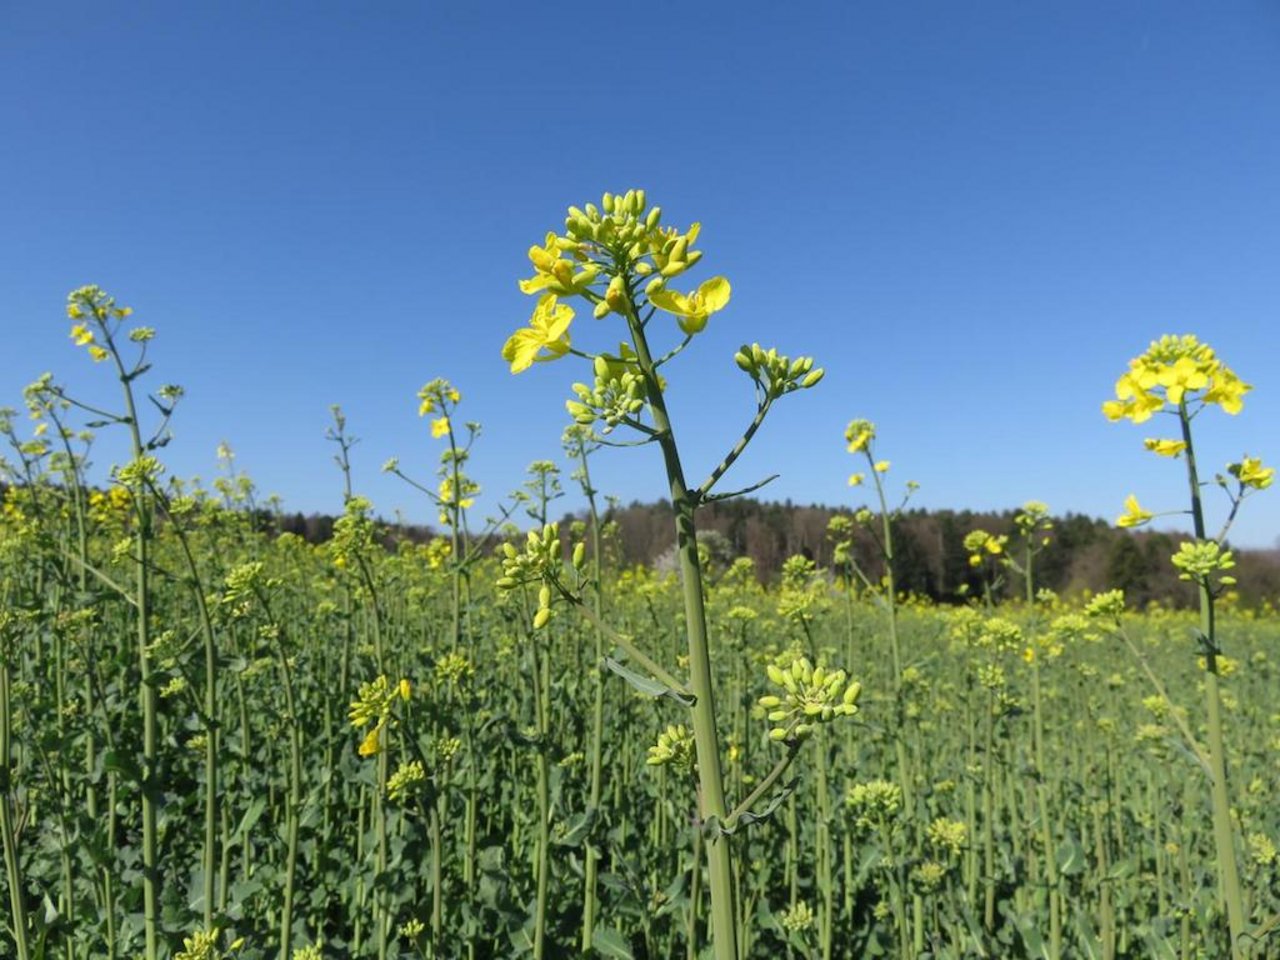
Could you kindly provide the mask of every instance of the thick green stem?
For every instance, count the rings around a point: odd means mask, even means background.
[[[1221,714],[1220,675],[1213,594],[1206,578],[1199,581],[1200,628],[1202,633],[1206,665],[1205,680],[1208,750],[1211,767],[1211,787],[1213,830],[1216,849],[1220,894],[1225,902],[1232,945],[1232,957],[1246,957],[1245,936],[1247,932],[1244,906],[1234,840],[1234,831],[1227,780],[1226,748]],[[1184,401],[1179,410],[1191,498],[1194,533],[1197,541],[1206,541],[1205,526],[1189,415]]]
[[[728,812],[723,779],[715,705],[701,568],[698,558],[694,515],[697,501],[687,487],[672,427],[642,325],[633,308],[629,308],[627,317],[641,373],[646,381],[649,405],[667,473],[676,526],[676,542],[685,608],[691,693],[696,697],[692,710],[699,783],[700,814],[703,823],[723,824]],[[711,908],[711,934],[715,960],[738,960],[730,838],[713,828],[706,840]]]

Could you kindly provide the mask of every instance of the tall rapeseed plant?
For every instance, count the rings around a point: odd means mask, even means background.
[[[1183,542],[1171,559],[1181,578],[1197,585],[1201,619],[1198,640],[1205,667],[1205,690],[1213,821],[1220,892],[1226,909],[1234,957],[1245,957],[1249,938],[1234,837],[1222,721],[1222,700],[1219,687],[1223,651],[1216,630],[1215,602],[1224,590],[1235,582],[1228,572],[1235,566],[1232,554],[1226,547],[1226,537],[1244,498],[1271,485],[1275,471],[1247,454],[1212,481],[1224,491],[1231,505],[1225,523],[1215,536],[1207,535],[1202,499],[1205,482],[1200,479],[1193,440],[1192,420],[1212,405],[1231,415],[1241,412],[1244,394],[1252,389],[1193,335],[1165,336],[1151,343],[1147,351],[1130,361],[1128,370],[1117,380],[1114,398],[1101,406],[1109,421],[1126,419],[1140,425],[1158,415],[1175,418],[1178,437],[1146,439],[1145,448],[1159,456],[1185,460],[1194,540]],[[1130,494],[1117,524],[1122,527],[1136,527],[1155,517]]]
[[[694,247],[701,231],[698,223],[685,230],[661,225],[661,208],[649,207],[643,190],[632,190],[623,195],[605,194],[600,206],[569,207],[564,234],[550,233],[528,252],[535,274],[519,284],[523,292],[539,297],[528,326],[511,335],[502,351],[514,374],[569,354],[591,361],[592,382],[575,384],[567,408],[577,423],[598,426],[604,436],[621,426],[661,449],[674,513],[687,630],[688,680],[680,681],[628,643],[628,654],[690,708],[711,900],[711,934],[716,960],[735,960],[739,955],[729,834],[749,807],[731,809],[726,796],[713,688],[702,570],[698,559],[695,514],[700,505],[735,495],[711,492],[747,446],[777,398],[816,385],[824,374],[808,357],[791,360],[755,343],[736,352],[735,362],[752,380],[756,394],[756,415],[724,458],[699,486],[689,486],[667,406],[662,368],[681,353],[731,299],[729,280],[716,276],[685,293],[668,286],[703,258]],[[597,319],[617,317],[625,335],[615,353],[590,354],[571,346],[572,299],[586,300]],[[535,558],[510,556],[505,581],[512,587],[524,576],[538,574],[546,579],[534,625],[540,628],[549,620],[558,557]],[[788,745],[786,763],[814,720],[832,719],[827,697],[840,701],[845,691],[823,688],[806,722],[797,717],[777,728]],[[664,353],[655,352],[654,342],[678,331],[679,340]],[[675,320],[675,331],[654,322],[660,314]]]

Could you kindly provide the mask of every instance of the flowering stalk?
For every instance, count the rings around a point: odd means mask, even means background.
[[[1129,419],[1136,424],[1149,420],[1155,413],[1170,413],[1177,417],[1180,439],[1146,439],[1145,448],[1159,456],[1185,458],[1194,541],[1182,543],[1172,560],[1182,579],[1196,583],[1200,610],[1200,643],[1205,665],[1204,683],[1208,741],[1206,747],[1211,789],[1213,830],[1217,859],[1219,892],[1226,909],[1233,958],[1246,956],[1246,915],[1235,846],[1219,683],[1221,650],[1216,633],[1215,600],[1222,589],[1236,581],[1225,573],[1235,565],[1230,551],[1221,546],[1244,497],[1271,485],[1276,471],[1247,456],[1227,468],[1236,481],[1235,491],[1222,474],[1216,479],[1231,501],[1230,512],[1221,532],[1213,539],[1207,535],[1191,426],[1192,418],[1211,404],[1234,416],[1243,408],[1243,396],[1251,389],[1205,345],[1192,336],[1166,336],[1153,342],[1145,353],[1129,362],[1129,370],[1116,382],[1115,399],[1103,403],[1103,413],[1111,420]],[[1122,527],[1139,526],[1153,517],[1132,495],[1126,500],[1126,511],[1117,522]]]
[[[144,326],[128,331],[128,339],[139,346],[138,357],[127,366],[117,343],[121,322],[133,313],[130,307],[118,307],[115,300],[96,286],[86,286],[73,291],[68,298],[67,316],[77,321],[70,334],[77,346],[84,346],[95,363],[110,359],[122,388],[125,413],[121,415],[108,413],[72,399],[60,392],[56,395],[89,412],[103,416],[106,423],[124,423],[129,429],[132,461],[117,472],[117,480],[130,491],[136,522],[134,539],[136,631],[140,680],[139,695],[143,717],[143,758],[141,786],[145,960],[155,960],[159,955],[160,880],[156,810],[157,780],[157,691],[151,680],[150,552],[154,534],[150,487],[162,469],[151,453],[168,441],[167,425],[182,392],[178,387],[164,386],[152,398],[163,418],[149,440],[143,437],[132,383],[151,367],[146,361],[146,349],[155,332]]]
[[[549,233],[544,244],[529,251],[536,275],[520,283],[523,292],[540,296],[529,325],[511,336],[502,351],[513,372],[572,353],[593,360],[594,385],[576,384],[568,412],[581,424],[603,423],[602,434],[624,425],[641,435],[641,443],[656,442],[662,453],[675,520],[677,557],[684,597],[692,721],[697,760],[700,818],[707,832],[705,846],[709,870],[712,943],[716,960],[737,960],[739,954],[729,838],[722,828],[728,815],[717,726],[702,572],[697,549],[695,511],[700,504],[734,494],[712,494],[712,489],[741,454],[773,402],[783,394],[813,386],[823,377],[810,358],[791,360],[756,345],[741,348],[734,360],[756,385],[757,409],[752,423],[710,476],[697,488],[687,484],[658,368],[680,353],[730,299],[730,284],[722,277],[711,278],[687,295],[668,289],[667,282],[696,264],[703,254],[692,247],[701,229],[696,224],[684,233],[660,226],[661,211],[648,207],[642,190],[619,196],[605,194],[601,207],[570,208],[565,237]],[[589,301],[598,320],[615,313],[623,319],[629,338],[614,355],[592,356],[573,349],[568,333],[575,311],[558,298],[577,296]],[[673,317],[685,338],[665,354],[656,356],[651,349],[648,326],[658,310]],[[540,605],[536,626],[544,625],[551,611]]]

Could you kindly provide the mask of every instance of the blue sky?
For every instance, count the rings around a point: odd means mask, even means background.
[[[673,224],[702,221],[703,265],[691,280],[722,273],[733,282],[733,302],[669,371],[675,424],[692,477],[701,477],[734,441],[752,414],[750,387],[730,358],[744,341],[815,356],[828,373],[820,387],[782,402],[725,486],[743,486],[778,470],[771,497],[857,506],[841,432],[853,416],[875,419],[894,481],[920,481],[919,506],[988,509],[1041,498],[1054,509],[1114,517],[1129,492],[1157,510],[1186,503],[1181,468],[1141,450],[1148,428],[1106,422],[1098,409],[1127,360],[1160,333],[1196,332],[1256,388],[1236,419],[1213,411],[1197,422],[1203,459],[1217,467],[1246,452],[1280,461],[1280,10],[1272,3],[1149,3],[646,3],[627,21],[569,5],[401,3],[7,4],[0,11],[0,282],[3,299],[0,404],[19,405],[22,386],[47,369],[86,398],[112,397],[110,379],[67,340],[62,305],[69,288],[97,282],[157,329],[155,380],[187,387],[165,460],[174,474],[214,476],[216,444],[227,440],[262,491],[301,511],[339,509],[341,483],[324,436],[331,403],[341,403],[357,436],[356,484],[382,511],[430,521],[429,505],[379,468],[391,455],[422,478],[434,471],[438,447],[416,414],[416,389],[442,375],[463,391],[462,416],[485,424],[471,464],[491,510],[536,458],[559,458],[564,398],[585,372],[572,358],[511,377],[498,351],[533,306],[517,289],[530,245],[561,224],[565,206],[641,185]],[[604,452],[594,466],[600,488],[625,500],[658,498],[665,487],[656,448]],[[1235,541],[1269,547],[1280,537],[1280,488],[1247,503]],[[581,310],[574,343],[603,350],[616,334]],[[105,436],[95,454],[102,467],[124,454]]]

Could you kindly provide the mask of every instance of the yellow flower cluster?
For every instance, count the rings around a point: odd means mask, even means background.
[[[397,699],[408,701],[411,695],[411,683],[406,679],[402,679],[393,687],[387,676],[381,674],[375,679],[360,686],[357,697],[349,706],[349,718],[354,728],[359,729],[372,725],[362,741],[358,751],[360,756],[373,756],[381,752],[381,735],[391,720],[393,706]]]
[[[975,568],[980,565],[986,557],[997,557],[1003,554],[1008,540],[1007,535],[994,535],[984,530],[976,529],[965,535],[963,542],[964,549],[969,553],[968,563]]]
[[[1218,359],[1212,349],[1192,335],[1175,336],[1167,335],[1151,343],[1146,352],[1130,361],[1128,370],[1116,382],[1114,400],[1104,402],[1102,410],[1109,420],[1129,419],[1136,424],[1144,422],[1170,405],[1179,410],[1197,401],[1204,405],[1216,404],[1229,414],[1239,413],[1243,405],[1243,395],[1252,388]],[[1175,441],[1148,441],[1148,448],[1167,456],[1176,456]]]
[[[639,308],[639,283],[649,277],[643,291],[651,306],[674,316],[681,330],[689,337],[704,330],[710,315],[726,307],[731,295],[730,283],[723,277],[710,278],[688,294],[666,289],[666,282],[689,269],[701,259],[702,253],[692,248],[701,230],[697,222],[685,231],[661,226],[661,208],[648,206],[644,190],[632,190],[622,195],[604,194],[600,206],[569,207],[565,235],[547,232],[543,244],[531,247],[528,255],[534,269],[533,276],[518,283],[523,293],[540,296],[528,326],[511,335],[501,351],[513,374],[528,369],[533,363],[554,360],[571,351],[569,328],[576,312],[558,299],[579,296],[591,303],[597,320],[614,313],[628,315]]]

